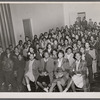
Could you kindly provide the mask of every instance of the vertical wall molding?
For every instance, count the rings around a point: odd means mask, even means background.
[[[11,14],[9,4],[0,4],[0,36],[1,44],[4,49],[7,48],[11,43],[14,47],[15,45],[15,40],[13,27]]]

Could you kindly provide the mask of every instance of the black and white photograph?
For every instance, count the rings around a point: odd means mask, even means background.
[[[100,3],[98,2],[33,2],[25,3],[23,2],[19,3],[15,3],[9,2],[7,3],[0,3],[0,93],[11,92],[16,93],[14,92],[21,93],[45,93],[43,94],[50,93],[64,93],[75,93],[84,92],[88,93],[93,92],[100,92]]]

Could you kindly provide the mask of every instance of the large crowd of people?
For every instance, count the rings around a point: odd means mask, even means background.
[[[85,92],[89,92],[90,90],[91,85],[94,80],[94,75],[100,68],[100,26],[96,24],[98,23],[97,22],[93,22],[90,18],[88,22],[84,17],[81,22],[78,17],[75,22],[75,24],[71,25],[68,28],[67,24],[64,28],[63,25],[61,28],[57,27],[56,29],[51,29],[47,32],[41,33],[38,38],[38,36],[34,34],[34,39],[32,40],[27,36],[25,36],[25,41],[19,40],[18,44],[17,44],[14,48],[12,44],[8,46],[4,52],[2,46],[0,46],[0,90],[2,90],[6,87],[7,91],[11,91],[12,89],[17,92],[18,91],[22,91],[22,87],[25,86],[27,91],[32,92],[67,92],[69,91],[74,92],[78,89],[82,90]]]

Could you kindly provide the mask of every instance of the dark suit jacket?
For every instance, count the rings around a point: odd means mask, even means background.
[[[93,59],[90,54],[86,53],[85,56],[86,61],[87,63],[87,67],[91,67],[90,66],[92,67],[92,63]]]

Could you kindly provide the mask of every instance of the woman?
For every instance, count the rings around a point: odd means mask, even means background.
[[[38,73],[38,62],[34,59],[35,55],[34,53],[30,53],[29,57],[29,61],[26,63],[25,72],[24,78],[25,76],[25,78],[28,91],[35,92],[36,90],[36,83],[35,83],[39,74]]]
[[[49,42],[47,45],[47,48],[46,48],[49,54],[51,55],[52,50],[52,46]]]
[[[77,48],[77,43],[75,43],[77,42],[73,43],[73,52],[74,54],[79,51],[78,46]]]
[[[86,52],[90,54],[93,59],[92,64],[93,77],[94,77],[94,73],[98,72],[97,71],[97,61],[96,54],[96,50],[91,48],[89,42],[86,42],[85,44]]]
[[[57,49],[58,44],[58,40],[56,38],[53,43],[53,49]]]
[[[87,70],[88,72],[86,61],[84,60],[82,60],[82,54],[80,52],[76,52],[78,53],[74,53],[76,54],[74,55],[76,60],[75,61],[72,65],[71,74],[72,74],[72,78],[74,85],[78,87],[79,88],[83,88],[84,92],[87,92],[89,87],[88,79],[88,75]]]
[[[50,83],[51,83],[53,79],[54,65],[54,61],[50,56],[50,55],[46,49],[43,53],[43,57],[40,61],[39,71],[40,70],[43,72],[48,74],[50,78]],[[41,73],[40,72],[40,74],[41,74]]]
[[[36,55],[36,59],[39,60],[43,58],[43,48],[39,47],[38,51]]]
[[[64,51],[62,50],[61,49],[58,53],[58,59],[59,60],[55,61],[55,71],[54,72],[55,78],[52,83],[51,88],[50,86],[49,92],[52,92],[55,86],[57,85],[60,92],[64,91],[63,90],[63,87],[61,86],[65,86],[66,83],[69,78],[69,64],[68,59],[67,61],[64,57]]]
[[[74,56],[72,52],[72,48],[70,47],[68,47],[65,51],[65,57],[63,57],[69,60],[70,67],[71,65],[72,67],[72,65],[75,60],[73,57]]]
[[[57,49],[53,49],[52,52],[52,58],[54,61],[57,60]]]
[[[64,50],[68,48],[70,46],[69,43],[68,39],[65,39],[64,42]]]
[[[93,80],[93,76],[92,67],[92,62],[93,60],[90,54],[86,52],[84,47],[82,47],[81,46],[80,51],[82,54],[82,60],[85,60],[87,62],[87,66],[89,75],[88,74],[89,78],[89,83],[91,84]]]

